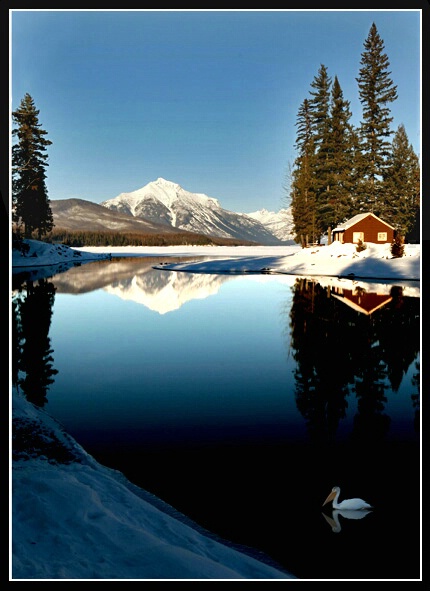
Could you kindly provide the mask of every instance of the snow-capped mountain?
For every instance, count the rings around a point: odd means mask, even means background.
[[[293,219],[292,214],[291,207],[287,208],[283,208],[277,212],[268,211],[267,209],[262,209],[254,212],[248,213],[246,215],[258,221],[275,236],[280,240],[284,242],[290,241],[294,241]]]
[[[127,214],[151,222],[188,231],[206,235],[252,241],[260,244],[269,245],[281,244],[282,240],[257,219],[246,214],[233,212],[222,208],[218,200],[201,193],[193,193],[183,189],[180,185],[162,178],[158,179],[133,192],[123,193],[112,199],[104,201],[100,205],[122,214]]]

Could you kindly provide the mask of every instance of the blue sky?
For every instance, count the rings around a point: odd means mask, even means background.
[[[276,211],[288,204],[285,189],[289,167],[294,162],[297,112],[304,99],[310,97],[311,84],[323,63],[332,79],[337,74],[345,99],[350,101],[355,125],[362,119],[357,80],[365,40],[374,21],[383,40],[393,81],[397,85],[398,99],[390,105],[393,131],[402,123],[417,155],[421,155],[421,10],[244,10],[157,10],[126,11],[116,10],[10,10],[10,103],[14,110],[28,91],[40,111],[39,121],[52,143],[48,150],[47,184],[49,199],[81,198],[98,203],[124,192],[133,191],[160,177],[180,184],[184,189],[217,198],[223,208],[238,212],[250,212],[263,208]]]

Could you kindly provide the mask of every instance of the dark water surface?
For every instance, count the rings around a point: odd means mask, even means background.
[[[313,279],[278,275],[207,275],[155,270],[151,266],[165,259],[120,258],[87,264],[42,280],[14,278],[13,319],[22,345],[13,347],[14,378],[29,398],[61,422],[72,436],[100,462],[123,472],[132,482],[156,495],[205,528],[226,539],[264,553],[294,575],[306,579],[420,579],[420,282],[394,284]],[[362,497],[376,508],[361,519],[339,518],[337,527],[330,507],[321,505],[334,485],[341,486],[341,498]]]

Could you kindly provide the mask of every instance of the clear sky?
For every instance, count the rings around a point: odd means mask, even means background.
[[[393,131],[402,123],[417,155],[421,155],[421,10],[414,10],[218,10],[10,10],[10,104],[16,110],[26,92],[32,96],[39,111],[39,122],[53,143],[48,149],[47,187],[49,199],[81,198],[97,203],[140,188],[159,177],[180,184],[184,189],[217,198],[223,208],[238,212],[251,212],[264,208],[275,212],[287,205],[285,186],[295,154],[297,111],[305,98],[310,98],[311,83],[324,63],[332,80],[337,74],[345,99],[350,101],[355,125],[363,119],[357,81],[364,44],[373,21],[384,43],[392,79],[397,86],[398,99],[390,105]]]

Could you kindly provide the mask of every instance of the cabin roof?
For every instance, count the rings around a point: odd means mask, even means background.
[[[351,291],[347,290],[344,294],[332,293],[332,296],[356,311],[369,315],[391,302],[393,298],[390,294],[364,293],[359,296]]]
[[[332,232],[339,231],[344,231],[363,220],[368,216],[372,216],[383,224],[393,229],[395,228],[371,212],[366,213],[358,214],[334,228]]]

